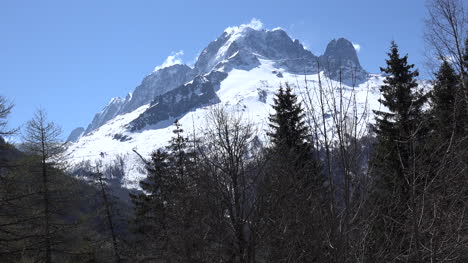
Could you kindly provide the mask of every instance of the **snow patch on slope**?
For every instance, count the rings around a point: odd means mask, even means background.
[[[166,146],[172,135],[173,125],[156,125],[151,129],[147,129],[137,132],[129,132],[125,126],[150,107],[148,103],[129,113],[117,116],[89,134],[80,138],[78,142],[71,144],[68,150],[68,157],[71,165],[75,165],[88,160],[94,161],[99,160],[108,165],[118,156],[123,156],[126,160],[124,187],[138,188],[138,182],[145,177],[145,171],[141,169],[143,165],[140,159],[133,151],[134,149],[145,158],[149,158],[151,153],[156,149]],[[220,100],[220,104],[242,112],[245,119],[252,122],[256,125],[260,139],[265,140],[268,118],[272,110],[273,98],[279,87],[286,82],[290,83],[301,101],[305,94],[305,78],[311,95],[316,105],[318,90],[318,75],[300,76],[288,73],[281,69],[275,68],[273,61],[265,60],[260,60],[261,65],[248,71],[234,68],[222,82],[219,89],[216,93]],[[382,77],[378,75],[371,75],[368,81],[355,88],[347,87],[345,97],[355,94],[358,112],[366,113],[369,121],[373,121],[371,109],[379,109],[380,105],[377,101],[379,96],[378,87],[382,82]],[[205,107],[189,112],[183,116],[174,116],[163,122],[169,124],[178,118],[187,135],[193,136],[193,131],[201,135],[206,124],[205,116],[209,108]],[[333,125],[333,118],[327,118],[327,125],[331,132]],[[331,81],[327,85],[331,84],[330,91],[337,92],[333,87],[338,87],[338,83]]]

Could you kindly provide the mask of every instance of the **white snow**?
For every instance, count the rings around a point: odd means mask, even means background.
[[[115,97],[111,99],[106,106],[106,107],[110,105],[115,103],[119,103],[122,102],[122,98],[118,97]]]
[[[185,51],[181,50],[177,52],[172,52],[172,54],[166,58],[166,59],[161,65],[154,67],[156,68],[152,71],[154,72],[160,69],[168,67],[174,65],[179,64],[183,64],[183,62],[181,58],[184,54],[184,52]]]
[[[354,48],[356,51],[356,52],[360,52],[361,48],[361,45],[356,43],[354,43],[352,44]]]
[[[239,26],[235,26],[229,27],[225,29],[225,32],[229,34],[237,33],[240,31],[241,31],[246,28],[251,28],[255,30],[260,30],[263,28],[263,24],[260,20],[256,18],[252,18],[249,24],[242,24]]]
[[[136,118],[150,106],[145,105],[128,114],[119,115],[88,135],[82,137],[75,143],[71,144],[67,152],[69,163],[75,165],[83,161],[89,160],[93,161],[100,160],[105,164],[109,164],[119,155],[126,158],[126,171],[125,186],[131,188],[138,187],[138,182],[145,176],[142,172],[141,159],[131,150],[135,149],[143,156],[148,158],[155,149],[165,146],[172,135],[174,119],[161,122],[152,127],[147,127],[141,131],[132,133],[126,130],[126,125]],[[299,95],[301,101],[305,96],[305,86],[306,80],[313,103],[318,103],[318,75],[298,76],[284,72],[282,69],[274,68],[274,61],[260,60],[261,65],[249,71],[234,69],[230,72],[227,78],[221,82],[220,88],[217,92],[221,105],[243,111],[243,117],[257,125],[260,139],[265,139],[265,133],[274,95],[280,86],[287,82],[294,86],[294,92]],[[346,86],[344,97],[355,97],[359,115],[367,112],[368,121],[373,121],[371,110],[380,108],[377,100],[379,96],[378,87],[382,82],[382,77],[378,75],[371,75],[368,81],[354,89]],[[208,108],[200,108],[185,115],[179,120],[187,134],[202,133],[205,122],[205,116]],[[331,108],[332,96],[336,96],[338,83],[330,81],[324,84],[331,93],[327,96],[328,104],[327,108]],[[117,134],[131,138],[123,142],[113,138]],[[262,102],[259,98],[259,92],[266,93],[266,103]],[[330,117],[325,125],[332,131],[333,121]],[[278,72],[282,72],[283,78],[277,76]]]

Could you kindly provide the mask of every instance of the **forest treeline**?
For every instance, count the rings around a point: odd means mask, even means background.
[[[26,125],[20,150],[2,140],[0,146],[0,262],[7,262],[271,262],[448,262],[459,263],[468,262],[468,41],[463,26],[468,22],[460,0],[434,0],[428,2],[429,16],[426,37],[434,62],[434,78],[430,89],[417,82],[418,70],[400,52],[396,43],[392,41],[382,73],[386,78],[379,88],[382,111],[359,111],[353,91],[344,97],[346,87],[319,73],[318,82],[310,83],[306,80],[302,86],[283,83],[274,97],[266,135],[238,111],[218,106],[211,107],[207,114],[205,128],[199,132],[186,132],[177,120],[174,124],[173,135],[167,147],[155,150],[149,159],[141,158],[147,177],[140,182],[140,190],[128,194],[120,187],[123,174],[122,160],[117,160],[111,168],[96,162],[79,170],[79,175],[69,175],[57,126],[48,120],[44,111],[39,111]],[[16,131],[7,129],[7,119],[13,106],[2,98],[0,102],[0,136],[6,136]]]

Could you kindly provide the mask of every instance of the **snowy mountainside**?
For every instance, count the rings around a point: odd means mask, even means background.
[[[133,93],[129,93],[125,98],[121,98],[117,97],[112,99],[104,108],[101,112],[97,113],[92,121],[88,126],[84,133],[87,134],[103,125],[108,121],[120,114],[128,113],[144,105],[149,103],[157,96],[165,93],[180,86],[195,77],[193,69],[186,65],[177,64],[168,67],[162,68],[145,77],[140,85],[136,87]]]
[[[76,128],[71,132],[66,141],[67,142],[74,142],[78,141],[80,137],[84,134],[85,130],[83,127],[79,127],[77,128]]]
[[[84,133],[74,137],[78,140],[69,144],[66,157],[73,168],[84,162],[102,161],[104,165],[111,164],[117,156],[125,158],[125,186],[131,188],[138,187],[138,182],[145,176],[139,156],[133,150],[147,158],[155,149],[165,146],[172,135],[174,119],[178,119],[187,133],[202,134],[206,115],[212,105],[221,105],[233,110],[242,112],[242,117],[258,126],[259,138],[264,138],[273,98],[280,85],[289,82],[300,99],[306,98],[307,87],[314,104],[317,103],[318,78],[320,73],[322,84],[333,97],[339,84],[339,78],[344,84],[344,97],[355,100],[357,112],[368,120],[373,121],[372,109],[380,109],[378,86],[382,84],[382,76],[368,74],[361,66],[351,42],[342,38],[331,41],[323,55],[317,56],[303,47],[299,40],[293,40],[281,29],[263,30],[245,25],[226,29],[217,40],[212,42],[202,51],[193,68],[179,64],[159,68],[145,78],[140,86],[125,98],[115,98],[99,113],[95,117]],[[327,118],[327,127],[333,127],[333,118]],[[331,110],[331,105],[327,105],[327,111]]]
[[[363,83],[367,77],[366,71],[361,67],[355,50],[351,42],[343,38],[330,41],[323,55],[317,56],[303,47],[299,40],[292,40],[285,31],[279,28],[268,30],[253,28],[246,24],[241,26],[228,28],[215,40],[210,43],[200,54],[193,68],[182,64],[176,64],[158,68],[153,72],[144,78],[140,85],[131,93],[124,98],[114,97],[94,118],[85,131],[85,135],[90,133],[118,115],[131,112],[139,107],[150,103],[157,97],[165,94],[191,81],[196,77],[206,75],[213,71],[228,73],[233,69],[239,69],[250,70],[260,65],[260,59],[272,61],[275,68],[283,69],[287,72],[297,74],[316,74],[320,71],[326,72],[329,77],[335,80],[341,79],[342,82],[349,85]],[[214,81],[213,86],[219,85],[219,81]]]
[[[144,176],[141,170],[142,165],[140,159],[132,150],[136,149],[143,157],[149,157],[152,151],[165,146],[172,135],[173,122],[177,117],[189,136],[194,129],[198,135],[204,132],[202,128],[206,122],[205,117],[210,107],[206,106],[197,108],[182,116],[171,116],[151,127],[134,132],[128,129],[128,125],[137,119],[152,106],[147,104],[131,112],[119,115],[91,133],[80,138],[77,142],[70,145],[68,152],[70,164],[76,164],[88,160],[100,160],[104,162],[111,162],[113,157],[118,155],[126,157],[126,174],[125,183],[127,187],[137,187],[138,183]],[[261,60],[261,65],[249,71],[234,69],[229,74],[221,83],[219,88],[216,92],[220,104],[229,108],[242,111],[245,119],[254,123],[258,128],[259,134],[262,138],[267,128],[268,116],[271,112],[271,107],[274,95],[277,91],[280,84],[287,81],[293,85],[294,91],[302,98],[301,94],[304,90],[300,79],[304,79],[304,76],[299,76],[277,69],[271,61]],[[359,113],[367,113],[371,116],[370,109],[379,109],[378,98],[380,96],[376,87],[382,83],[382,78],[377,75],[372,75],[367,82],[361,84],[352,91],[355,95]],[[310,83],[318,83],[318,74],[305,76]],[[348,92],[345,97],[350,96],[352,87],[345,87]],[[332,127],[333,123],[329,123],[326,127]],[[299,85],[293,84],[299,81]]]

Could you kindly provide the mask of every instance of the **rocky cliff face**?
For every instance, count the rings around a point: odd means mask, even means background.
[[[67,151],[72,166],[96,160],[112,165],[114,160],[124,160],[121,165],[126,177],[122,182],[126,187],[138,187],[138,182],[142,178],[141,159],[132,152],[136,151],[148,159],[153,150],[166,146],[173,133],[173,121],[177,118],[188,134],[203,134],[209,105],[219,104],[238,113],[254,124],[261,138],[265,139],[265,133],[273,99],[278,87],[286,82],[291,83],[297,93],[304,91],[300,80],[306,79],[312,89],[318,84],[318,71],[336,81],[326,81],[325,86],[333,93],[340,79],[345,86],[343,97],[352,96],[356,100],[357,114],[363,114],[372,121],[372,110],[380,109],[378,86],[382,83],[383,78],[379,75],[368,76],[360,64],[355,50],[351,42],[343,38],[330,41],[323,55],[319,56],[304,48],[298,40],[291,39],[285,31],[280,29],[268,30],[259,30],[245,25],[227,29],[204,49],[193,66],[178,64],[159,68],[144,78],[140,85],[125,98],[114,98],[95,117],[84,133],[79,129],[70,136],[69,140],[73,141]],[[333,126],[332,117],[326,120],[328,128]],[[326,108],[325,113],[333,112],[332,108]],[[313,103],[318,102],[317,98],[312,98]],[[318,95],[312,90],[311,96]],[[299,95],[299,100],[305,98]],[[355,89],[349,88],[356,85]]]
[[[220,69],[229,70],[233,68],[248,70],[258,65],[258,59],[274,60],[276,65],[285,69],[292,73],[298,73],[303,74],[304,70],[316,73],[318,58],[309,51],[305,49],[301,43],[297,40],[292,40],[285,31],[278,29],[269,31],[265,30],[255,30],[249,27],[232,29],[230,32],[225,32],[216,40],[212,42],[203,51],[199,57],[195,65],[195,69],[200,73],[206,73],[213,69],[220,70]]]
[[[80,137],[84,134],[85,129],[83,127],[79,127],[75,129],[70,133],[70,134],[67,139],[66,142],[74,142],[78,141]]]
[[[191,80],[195,77],[195,73],[193,69],[186,65],[177,64],[168,67],[162,68],[145,77],[140,85],[135,88],[134,92],[128,95],[125,99],[117,98],[113,98],[103,110],[95,115],[93,120],[84,133],[87,134],[98,128],[111,119],[120,114],[128,113],[143,105],[150,103],[155,97],[170,91],[178,87]]]
[[[227,73],[215,71],[203,76],[198,76],[192,81],[163,95],[158,96],[152,101],[151,105],[145,112],[140,115],[127,126],[128,129],[133,132],[146,128],[162,128],[171,125],[175,118],[180,118],[188,112],[198,108],[214,104],[220,102],[219,98],[217,97],[216,93],[222,80],[227,76]],[[161,121],[171,120],[163,125],[158,125]]]
[[[357,85],[363,82],[367,79],[367,73],[361,66],[355,49],[351,42],[344,38],[340,38],[337,40],[332,40],[327,46],[325,53],[320,58],[320,65],[327,73],[330,78],[336,80],[340,80],[350,86]]]
[[[85,135],[90,133],[118,115],[129,113],[144,105],[152,103],[145,113],[128,125],[129,129],[134,132],[149,125],[154,125],[158,122],[179,116],[195,108],[217,101],[215,91],[227,74],[235,69],[249,71],[261,65],[262,61],[269,61],[274,67],[283,72],[300,75],[307,74],[316,74],[321,71],[334,80],[338,80],[349,86],[357,85],[367,80],[367,73],[361,66],[355,50],[351,42],[343,38],[331,41],[328,45],[324,54],[320,56],[315,55],[304,47],[298,40],[291,39],[283,29],[265,30],[259,30],[243,25],[243,26],[226,29],[216,40],[211,42],[200,54],[193,68],[180,64],[162,68],[145,77],[140,85],[124,99],[118,98],[112,99],[102,111],[96,114],[91,124],[86,128]]]
[[[285,31],[278,29],[269,31],[265,30],[257,30],[247,27],[226,31],[217,39],[209,44],[201,53],[192,71],[187,69],[188,75],[197,74],[193,81],[165,93],[149,93],[146,97],[155,96],[150,108],[128,126],[132,132],[155,125],[159,122],[180,117],[187,112],[199,107],[213,103],[218,101],[215,92],[220,83],[231,70],[235,69],[248,71],[260,65],[262,60],[272,61],[275,67],[293,74],[313,74],[323,70],[331,79],[340,80],[348,85],[357,85],[366,80],[367,73],[361,67],[355,50],[351,42],[343,38],[331,41],[328,45],[324,55],[318,57],[306,50],[298,40],[292,40]],[[142,103],[136,103],[134,107],[145,105]]]
[[[131,98],[123,107],[123,113],[127,113],[132,111],[143,105],[150,103],[155,97],[161,95],[181,86],[195,77],[195,73],[193,69],[186,65],[177,64],[166,68],[162,68],[145,77],[142,82],[134,91]]]

